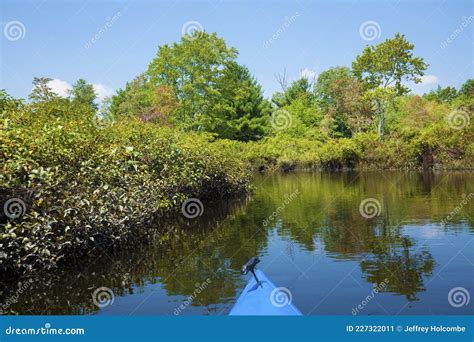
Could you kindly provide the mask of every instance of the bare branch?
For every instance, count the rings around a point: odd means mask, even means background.
[[[283,91],[286,91],[287,85],[287,72],[285,67],[282,74],[279,73],[275,74],[275,77],[277,81],[281,87]]]

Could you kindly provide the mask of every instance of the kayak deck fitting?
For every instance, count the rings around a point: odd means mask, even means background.
[[[242,274],[246,274],[250,271],[253,275],[236,302],[229,315],[282,315],[284,316],[303,315],[291,302],[292,298],[291,292],[287,288],[281,287],[276,287],[273,283],[261,270],[253,270],[260,260],[257,258],[252,258],[242,268]]]

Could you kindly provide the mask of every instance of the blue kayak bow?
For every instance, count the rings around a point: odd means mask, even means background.
[[[282,287],[276,287],[261,270],[255,270],[255,266],[261,261],[257,258],[252,258],[243,266],[241,274],[246,274],[250,272],[254,275],[247,284],[231,311],[229,315],[291,315],[302,315],[300,311],[292,304],[292,295],[289,289]]]

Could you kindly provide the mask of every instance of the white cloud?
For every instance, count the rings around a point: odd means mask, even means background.
[[[439,84],[439,80],[437,76],[435,75],[425,75],[420,77],[421,81],[421,82],[416,84],[412,81],[402,83],[406,86],[411,89],[412,93],[418,95],[422,95],[426,93],[435,88]]]
[[[425,76],[421,76],[421,81],[420,85],[425,86],[429,85],[438,84],[439,81],[437,76],[433,75],[423,75]]]
[[[58,95],[62,97],[67,97],[68,95],[68,90],[72,89],[72,87],[68,82],[58,79],[54,79],[49,82],[48,81],[48,85],[52,90],[54,92]]]
[[[47,84],[52,90],[54,92],[58,95],[62,97],[66,97],[69,95],[67,91],[72,89],[72,85],[65,81],[58,79],[53,79]],[[97,99],[100,103],[105,97],[113,95],[114,91],[113,89],[101,83],[92,84],[95,92],[97,96]]]
[[[306,68],[301,71],[301,77],[308,78],[306,79],[310,80],[310,81],[315,79],[317,75],[316,71],[313,70],[308,68]]]
[[[94,90],[97,95],[98,100],[101,101],[106,97],[112,96],[114,92],[115,91],[111,88],[105,85],[98,83],[100,84],[93,84]]]

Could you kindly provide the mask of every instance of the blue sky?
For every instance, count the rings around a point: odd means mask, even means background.
[[[400,32],[406,35],[409,41],[415,44],[415,54],[424,57],[429,66],[423,84],[414,86],[413,90],[419,94],[440,85],[458,86],[474,75],[473,50],[474,10],[472,1],[274,1],[54,1],[17,1],[7,0],[0,3],[1,39],[1,60],[0,87],[15,96],[26,98],[32,88],[31,83],[34,76],[46,76],[54,79],[53,87],[59,94],[80,77],[95,85],[100,96],[109,95],[146,69],[161,44],[178,41],[186,28],[201,27],[207,31],[216,32],[239,51],[239,61],[248,66],[268,96],[281,88],[274,75],[286,71],[290,81],[296,79],[302,74],[314,76],[332,66],[349,65],[367,44],[376,44]]]

